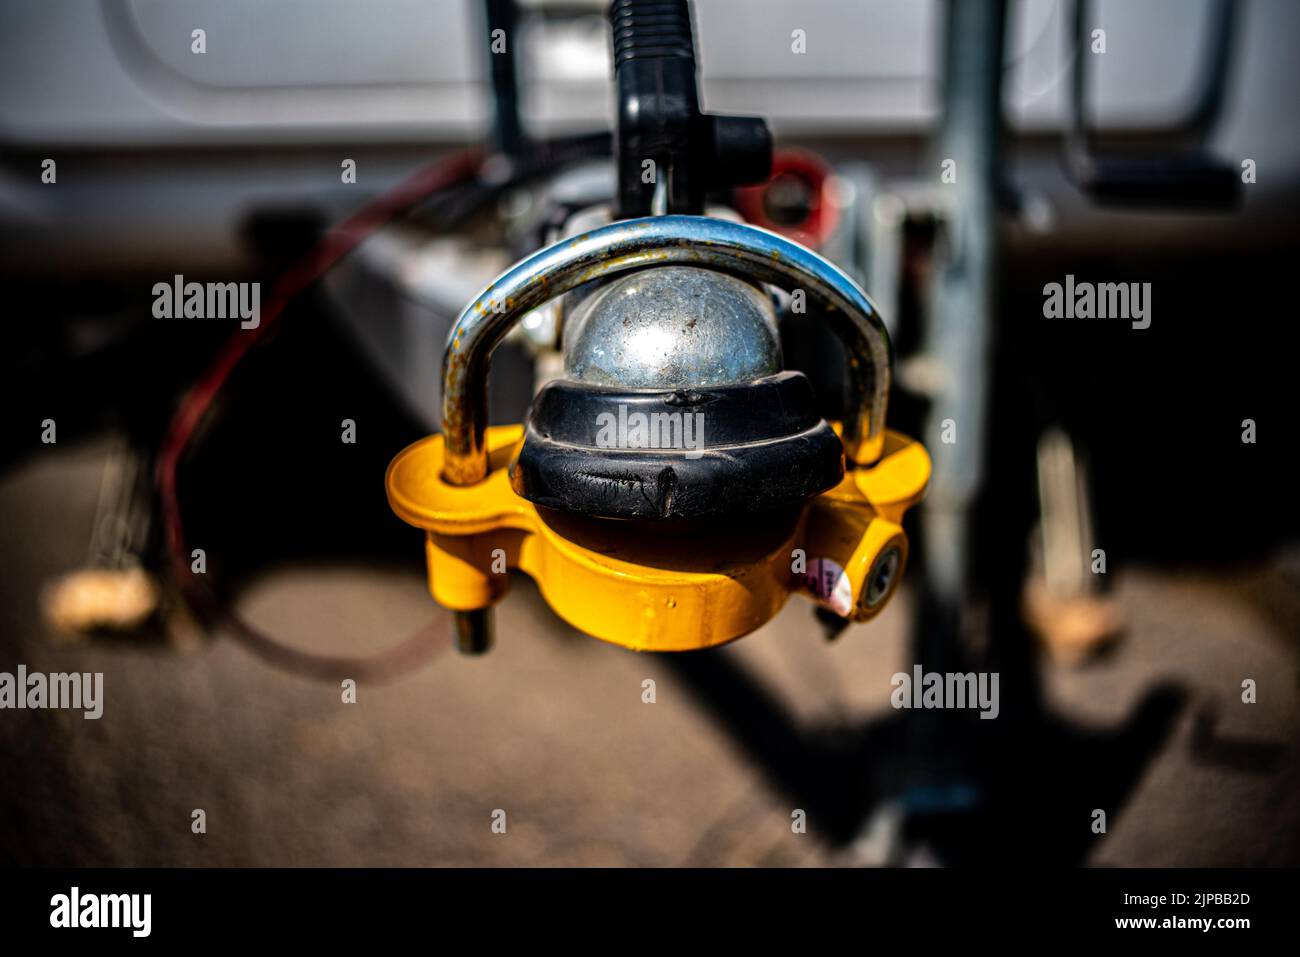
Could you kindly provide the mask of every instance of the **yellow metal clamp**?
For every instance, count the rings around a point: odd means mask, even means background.
[[[794,591],[804,592],[846,619],[864,621],[880,611],[895,591],[908,554],[901,516],[922,497],[930,472],[930,457],[919,443],[883,428],[892,365],[888,337],[870,300],[846,275],[810,250],[763,229],[704,217],[664,216],[620,222],[556,244],[523,261],[490,285],[462,314],[451,331],[443,367],[443,435],[430,436],[402,451],[390,465],[386,480],[390,505],[400,518],[426,531],[430,590],[437,602],[457,612],[462,634],[485,625],[483,612],[503,596],[511,567],[533,576],[551,607],[574,628],[635,650],[674,651],[711,647],[743,636],[771,619]],[[847,345],[849,390],[842,433],[848,467],[840,484],[812,499],[796,514],[745,525],[682,521],[646,522],[592,518],[538,507],[513,492],[507,474],[523,440],[522,426],[487,427],[486,384],[490,353],[521,316],[554,297],[591,281],[628,270],[666,264],[689,264],[805,292]]]

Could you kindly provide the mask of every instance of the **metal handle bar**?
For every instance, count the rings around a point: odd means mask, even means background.
[[[885,415],[892,368],[892,354],[888,334],[872,301],[850,277],[813,251],[765,229],[713,218],[675,214],[619,221],[552,245],[515,265],[486,288],[461,314],[450,332],[442,368],[442,408],[445,443],[444,480],[459,486],[477,483],[488,475],[489,463],[484,437],[488,420],[487,379],[491,352],[520,317],[553,298],[593,280],[652,265],[688,265],[717,270],[793,291],[800,290],[822,307],[832,328],[847,347],[849,389],[843,419],[843,438],[848,464],[873,464],[882,454]]]

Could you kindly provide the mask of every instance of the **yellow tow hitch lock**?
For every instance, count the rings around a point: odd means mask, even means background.
[[[430,593],[456,615],[462,650],[483,650],[487,644],[487,609],[503,597],[513,568],[532,576],[550,607],[569,624],[594,637],[640,651],[682,651],[716,646],[747,634],[773,618],[794,591],[811,598],[846,620],[864,621],[879,613],[897,589],[909,552],[902,514],[922,497],[930,474],[930,458],[920,443],[883,427],[891,366],[888,338],[871,301],[849,278],[815,253],[763,229],[703,217],[661,216],[615,223],[543,250],[504,274],[465,310],[451,331],[443,366],[443,434],[427,437],[397,454],[386,476],[389,504],[400,518],[425,532]],[[534,424],[487,427],[486,378],[490,352],[519,317],[552,298],[591,281],[649,266],[709,269],[805,292],[820,303],[848,353],[848,399],[842,425],[800,422],[787,443],[796,456],[819,447],[821,478],[811,486],[800,470],[745,486],[746,493],[762,500],[766,487],[806,489],[755,513],[712,514],[708,496],[672,496],[677,484],[708,468],[725,469],[751,453],[766,463],[772,441],[663,452],[655,481],[622,480],[618,471],[572,464],[604,460],[604,443],[557,445]],[[705,403],[727,390],[633,390],[628,402],[653,393],[668,403]],[[548,458],[526,476],[519,460],[529,441],[545,445]],[[650,452],[635,444],[608,453],[626,464]],[[792,385],[784,373],[763,380],[768,395]],[[593,390],[598,401],[620,403],[625,396],[604,386]],[[571,494],[570,507],[556,507],[556,494]]]

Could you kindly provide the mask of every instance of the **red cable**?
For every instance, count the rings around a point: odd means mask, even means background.
[[[330,680],[353,679],[383,680],[397,676],[442,649],[448,643],[433,640],[441,620],[386,650],[368,657],[323,656],[286,646],[248,624],[228,609],[192,574],[177,490],[178,465],[194,434],[235,367],[278,320],[289,302],[380,228],[418,202],[479,172],[482,160],[481,150],[470,150],[451,156],[415,173],[392,190],[372,200],[327,233],[316,246],[277,278],[257,328],[235,332],[223,345],[215,360],[183,397],[160,447],[156,475],[167,546],[178,584],[191,603],[203,607],[213,619],[222,622],[250,650],[274,664],[307,676]]]

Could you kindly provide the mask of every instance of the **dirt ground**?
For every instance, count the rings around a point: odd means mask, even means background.
[[[525,578],[497,612],[497,647],[483,659],[447,653],[407,677],[383,686],[360,685],[356,704],[342,703],[339,688],[276,671],[228,638],[157,645],[118,641],[60,642],[40,619],[37,597],[41,584],[83,560],[103,448],[90,445],[52,451],[0,476],[0,671],[103,671],[106,703],[101,721],[61,711],[0,711],[0,862],[67,865],[475,865],[790,866],[945,862],[923,843],[882,853],[888,807],[866,818],[860,840],[832,842],[814,824],[803,835],[790,828],[794,802],[713,717],[665,658],[634,654],[578,635],[554,617]],[[1169,733],[1143,762],[1122,804],[1111,809],[1105,835],[1083,833],[1079,862],[1097,865],[1275,865],[1300,863],[1300,605],[1296,559],[1283,555],[1273,562],[1228,570],[1127,568],[1118,572],[1117,595],[1130,626],[1116,653],[1083,668],[1045,665],[1042,691],[1058,720],[1101,730],[1122,724],[1153,688],[1172,683],[1183,690]],[[906,665],[911,592],[904,592],[878,621],[825,644],[804,601],[794,600],[772,624],[719,653],[762,682],[798,727],[843,727],[891,717],[889,678]],[[418,535],[407,568],[297,567],[265,575],[241,596],[240,608],[252,621],[306,648],[353,652],[372,650],[424,627],[439,613],[425,592]],[[1258,704],[1239,701],[1243,677],[1258,681]],[[191,833],[191,813],[206,811],[207,833]],[[505,810],[506,834],[493,833],[492,815]],[[642,702],[646,678],[656,681],[655,703]]]

